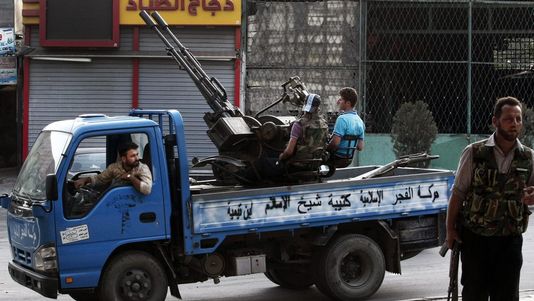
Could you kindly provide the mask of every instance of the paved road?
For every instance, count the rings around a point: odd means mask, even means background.
[[[441,258],[438,254],[438,248],[423,251],[416,257],[402,262],[402,275],[387,274],[381,288],[370,300],[379,301],[408,300],[406,299],[429,300],[445,295],[448,283],[448,259]],[[282,300],[296,300],[319,301],[328,300],[314,287],[301,291],[286,290],[278,287],[261,274],[228,278],[222,278],[220,284],[216,285],[209,281],[204,283],[181,285],[180,290],[184,299],[190,301],[259,301]],[[5,222],[7,212],[0,208],[0,300],[23,301],[44,299],[43,297],[13,282],[7,272],[7,264],[11,257],[8,245]],[[534,217],[530,223],[530,229],[524,236],[524,245],[523,249],[524,259],[520,288],[523,296],[521,300],[534,300]],[[10,189],[13,184],[13,171],[0,170],[0,194]],[[67,296],[60,296],[58,300],[72,300]],[[176,300],[170,296],[167,300]]]

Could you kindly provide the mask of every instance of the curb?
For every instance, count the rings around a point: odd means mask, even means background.
[[[520,297],[519,300],[522,301],[534,301],[534,289],[526,289],[528,290],[523,290],[519,292]],[[400,300],[398,301],[447,301],[447,297],[445,296],[437,296],[433,297],[428,297],[416,298]],[[458,300],[462,300],[462,298],[460,295]]]

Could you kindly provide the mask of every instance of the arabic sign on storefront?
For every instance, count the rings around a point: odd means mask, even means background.
[[[0,57],[0,85],[13,85],[17,84],[17,74],[16,61],[16,57],[12,56],[7,56],[5,57]]]
[[[120,25],[145,25],[138,13],[142,10],[154,11],[157,10],[168,23],[172,25],[241,25],[241,0],[120,0]]]
[[[0,28],[0,56],[9,55],[10,55],[16,52],[15,45],[15,39],[14,32],[13,28]]]
[[[15,43],[15,37],[13,28],[0,28],[0,85],[15,85],[17,81],[16,57],[12,55],[16,52]]]

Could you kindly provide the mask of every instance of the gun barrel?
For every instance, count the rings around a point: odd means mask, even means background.
[[[173,33],[168,26],[166,22],[156,10],[151,14],[158,24],[171,38],[178,47],[182,55],[187,62],[191,66],[191,70],[195,72],[196,77],[200,80],[205,89],[211,92],[208,102],[215,97],[226,103],[223,105],[229,108],[234,108],[227,100],[227,95],[226,91],[222,85],[214,78],[210,78],[202,68],[198,60],[192,54],[189,49],[184,46]]]
[[[165,29],[168,28],[168,24],[167,23],[161,16],[157,11],[155,11],[151,14],[152,16],[159,26]]]
[[[156,26],[158,26],[157,25],[147,12],[144,10],[140,12],[140,15],[143,20],[146,24],[152,28]]]
[[[449,274],[450,280],[448,293],[448,297],[453,301],[458,301],[458,273],[459,265],[460,249],[460,245],[456,240],[453,245],[453,248],[451,252],[450,267]]]
[[[168,54],[172,56],[184,69],[189,75],[211,108],[215,113],[219,113],[223,116],[242,116],[241,112],[228,101],[226,91],[222,85],[214,77],[210,78],[205,72],[198,61],[187,48],[182,45],[182,44],[170,29],[167,23],[156,10],[150,15],[144,10],[139,13],[145,23],[153,29],[164,43]],[[168,34],[178,49],[172,45],[170,41],[165,37],[164,32]]]
[[[419,153],[402,157],[383,166],[358,176],[353,179],[366,179],[375,177],[386,173],[398,167],[402,167],[408,165],[406,164],[411,164],[439,158],[439,155],[429,155],[425,153]]]

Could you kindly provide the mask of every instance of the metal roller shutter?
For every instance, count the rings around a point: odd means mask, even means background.
[[[121,26],[120,39],[119,46],[121,51],[127,51],[132,50],[133,40],[133,28],[128,26]],[[40,47],[40,39],[39,26],[31,26],[31,31],[30,42],[32,47]]]
[[[205,100],[185,71],[178,69],[178,65],[172,59],[143,59],[140,63],[139,107],[145,109],[176,109],[180,111],[184,120],[189,163],[193,157],[203,158],[217,154],[217,150],[206,133],[207,129],[203,117],[205,112],[211,111]],[[227,91],[229,100],[233,103],[234,97],[234,75],[233,62],[205,61],[201,63],[208,75],[215,77],[220,81]]]
[[[91,63],[63,62],[44,61],[32,60],[30,68],[29,131],[29,146],[32,146],[38,134],[44,126],[55,121],[74,118],[81,114],[92,113],[102,113],[110,116],[127,115],[131,107],[132,91],[132,64],[130,59],[97,59],[93,58]]]
[[[234,40],[235,34],[235,28],[229,27],[220,27],[207,29],[202,27],[198,28],[194,27],[180,28],[172,27],[171,29],[183,45],[191,50],[195,55],[195,52],[212,52],[235,51],[235,44]],[[153,31],[146,27],[140,29],[140,51],[150,51],[161,52],[161,55],[165,55],[165,50],[163,42],[160,39]],[[165,36],[169,39],[169,36]]]

